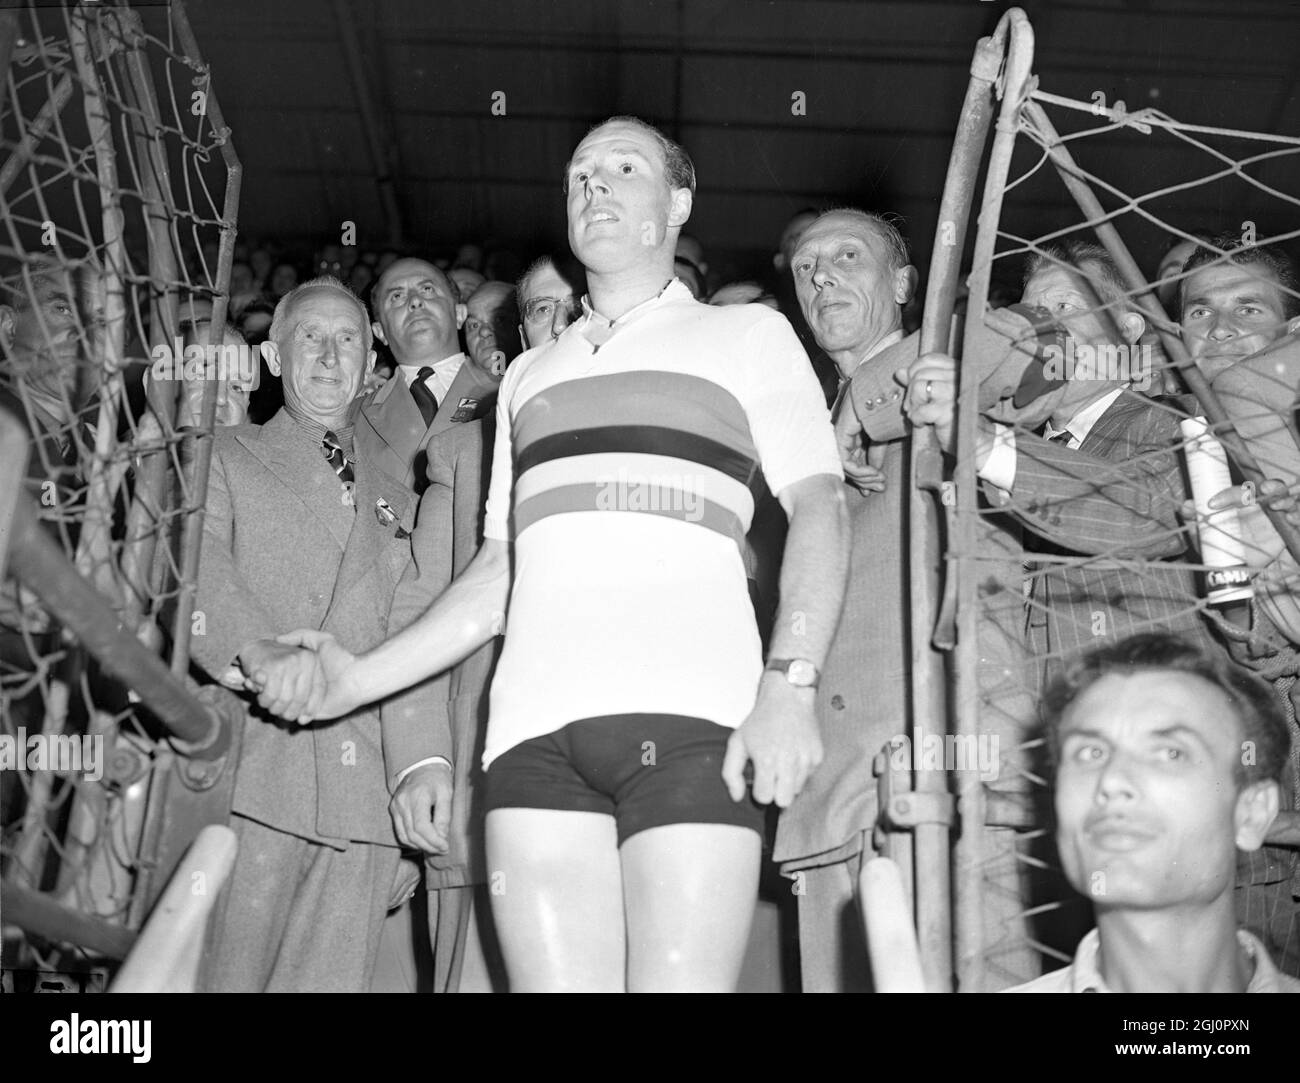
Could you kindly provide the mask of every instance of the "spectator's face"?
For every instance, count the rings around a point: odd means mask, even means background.
[[[1111,318],[1097,309],[1101,302],[1097,285],[1076,272],[1054,266],[1045,268],[1032,275],[1026,283],[1022,298],[1024,304],[1046,308],[1053,318],[1067,329],[1076,345],[1118,345],[1112,321],[1123,322],[1127,317],[1114,305],[1107,311],[1113,314]],[[1081,361],[1076,372],[1076,378],[1093,378],[1093,374],[1084,372],[1086,365]],[[1121,327],[1121,340],[1127,340]]]
[[[888,247],[874,229],[852,217],[832,214],[823,216],[805,230],[796,249],[792,263],[796,292],[802,311],[820,346],[828,351],[867,351],[886,335],[901,327],[901,307],[911,293],[910,267],[896,272],[890,270]]]
[[[364,314],[360,305],[335,289],[311,289],[297,296],[288,313],[280,339],[269,345],[268,365],[282,380],[286,405],[329,427],[339,424],[360,391],[364,377],[374,366],[375,352],[367,347],[364,332]]]
[[[456,291],[458,299],[461,303],[467,303],[469,299],[486,280],[484,276],[477,271],[466,267],[459,267],[447,272],[447,277],[451,282]]]
[[[207,379],[185,380],[182,412],[175,422],[179,426],[197,426],[201,418],[202,400],[208,380],[216,382],[217,404],[214,424],[219,427],[239,425],[247,421],[251,395],[260,383],[260,368],[257,352],[239,349],[245,345],[241,336],[227,332],[222,341],[223,351],[210,351],[211,364],[205,365]],[[207,346],[210,324],[203,322],[194,326],[185,336],[184,345],[188,347],[193,344]]]
[[[250,342],[263,340],[272,322],[272,314],[259,311],[245,313],[240,322],[240,329],[245,338]]]
[[[360,296],[370,285],[374,278],[374,273],[371,267],[365,263],[359,261],[352,268],[349,274],[348,283],[351,289]]]
[[[1171,248],[1162,258],[1156,273],[1156,290],[1158,298],[1169,312],[1176,303],[1179,285],[1178,281],[1169,281],[1181,273],[1184,264],[1197,248],[1196,242],[1184,241]]]
[[[572,286],[552,265],[547,265],[530,277],[525,287],[526,292],[519,298],[522,334],[527,348],[534,348],[558,337],[574,318],[577,304]]]
[[[483,266],[483,250],[476,244],[465,244],[460,246],[453,263],[456,268],[462,268],[471,269],[476,271]]]
[[[251,268],[258,281],[264,282],[272,269],[272,256],[266,249],[259,249],[253,251],[250,257]]]
[[[372,293],[372,306],[376,315],[375,332],[388,345],[399,365],[428,359],[440,360],[455,341],[457,330],[464,317],[464,310],[446,276],[430,263],[412,258],[396,261],[381,277]]]
[[[1055,787],[1058,849],[1070,883],[1097,906],[1140,909],[1206,905],[1234,888],[1236,847],[1257,848],[1264,832],[1251,818],[1253,795],[1272,784],[1259,783],[1239,791],[1235,774],[1245,755],[1240,724],[1227,695],[1206,680],[1183,672],[1140,671],[1129,675],[1107,674],[1090,686],[1068,707],[1060,722],[1060,758]]]
[[[251,292],[253,288],[253,279],[251,267],[244,263],[234,263],[231,270],[229,291],[232,297],[236,297]]]
[[[342,246],[335,244],[324,245],[319,254],[316,269],[316,275],[329,275],[334,277],[341,278],[343,273],[342,254]]]
[[[772,260],[779,274],[790,269],[794,252],[805,230],[817,219],[816,215],[809,213],[802,213],[793,217],[787,224],[782,233],[777,253]]]
[[[518,351],[517,345],[512,346],[510,339],[517,336],[509,305],[513,289],[508,284],[489,282],[480,287],[467,304],[467,315],[464,327],[469,360],[485,373],[498,378],[504,374],[506,364]]]
[[[290,264],[279,264],[272,274],[269,288],[272,295],[277,298],[282,297],[294,288],[298,282],[297,271]]]
[[[1197,269],[1185,281],[1181,319],[1183,341],[1196,365],[1212,379],[1222,370],[1255,353],[1300,327],[1300,319],[1287,320],[1285,298],[1276,277],[1270,269],[1259,264],[1226,263]]]
[[[571,249],[583,264],[594,271],[607,273],[644,265],[648,254],[674,244],[667,231],[680,229],[690,214],[691,196],[689,189],[670,189],[665,174],[665,159],[655,137],[638,126],[619,122],[602,125],[587,136],[576,149],[566,169],[568,232]]]
[[[19,280],[14,287],[21,292],[26,302],[22,307],[7,305],[0,306],[0,325],[7,340],[6,360],[31,384],[49,394],[60,394],[63,389],[72,390],[76,381],[76,366],[79,354],[79,338],[71,278],[65,272],[54,270],[34,279],[30,290],[25,282]]]

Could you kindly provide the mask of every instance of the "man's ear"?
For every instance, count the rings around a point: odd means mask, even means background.
[[[667,223],[669,228],[675,227],[680,229],[689,219],[693,206],[693,194],[689,188],[680,188],[672,190],[670,208]]]
[[[0,305],[0,331],[6,344],[12,343],[16,327],[16,311],[11,305]]]
[[[463,303],[457,303],[455,307],[456,321],[456,326],[458,330],[462,328],[467,317],[467,305]]]
[[[1300,331],[1300,315],[1297,315],[1288,321],[1286,325],[1286,334],[1291,335]],[[4,311],[0,308],[0,312]]]
[[[529,349],[528,340],[525,335],[522,323],[519,323],[517,327],[520,342],[525,351]]]
[[[1275,780],[1264,780],[1247,785],[1238,795],[1234,811],[1236,844],[1239,849],[1249,852],[1260,849],[1268,830],[1279,812],[1279,786]]]
[[[273,375],[279,377],[282,369],[280,354],[277,346],[272,340],[268,339],[261,346],[263,358],[266,362],[269,370]]]
[[[908,265],[895,272],[894,277],[894,300],[901,306],[909,302],[915,293],[919,282],[919,274],[914,266]]]
[[[377,320],[372,322],[371,327],[372,333],[375,339],[379,340],[383,344],[388,345],[385,333],[381,323]]]
[[[784,274],[786,267],[786,260],[783,252],[779,251],[773,255],[772,261],[773,266],[778,275]]]
[[[1146,321],[1141,315],[1135,312],[1126,312],[1118,320],[1120,331],[1126,343],[1135,344],[1146,329]]]
[[[374,370],[377,358],[377,353],[372,347],[368,352],[364,372],[367,376]]]

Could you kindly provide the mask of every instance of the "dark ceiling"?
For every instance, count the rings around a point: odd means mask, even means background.
[[[851,203],[900,214],[924,264],[933,237],[938,200],[975,42],[991,30],[1006,4],[971,0],[863,3],[826,0],[486,0],[476,3],[418,0],[190,0],[189,14],[245,169],[240,226],[252,235],[320,235],[355,221],[362,246],[381,246],[393,226],[376,179],[386,168],[405,242],[427,248],[489,237],[533,248],[562,241],[564,225],[558,178],[573,144],[595,119],[630,112],[657,122],[686,145],[698,164],[699,192],[690,229],[713,251],[742,257],[770,251],[786,217],[805,204]],[[1024,4],[1037,36],[1035,69],[1044,90],[1089,102],[1097,91],[1134,109],[1152,105],[1187,123],[1297,135],[1300,131],[1300,2],[1082,1]],[[1079,160],[1125,190],[1143,192],[1212,172],[1209,155],[1183,151],[1165,132],[1143,135],[1129,128],[1075,144]],[[1158,208],[1183,226],[1258,220],[1261,235],[1300,228],[1296,208],[1232,179],[1163,200]],[[1028,237],[1066,227],[1079,216],[1059,182],[1045,171],[1010,195],[1003,222]],[[1268,162],[1257,174],[1288,192],[1300,192],[1300,155]],[[1120,226],[1142,257],[1159,243],[1158,234],[1128,218]],[[1096,118],[1056,111],[1059,127],[1097,126]],[[377,138],[367,140],[362,100],[370,100]],[[792,115],[794,92],[806,96],[806,115]],[[1220,144],[1234,158],[1248,153],[1235,141]],[[1012,174],[1035,160],[1026,146]]]

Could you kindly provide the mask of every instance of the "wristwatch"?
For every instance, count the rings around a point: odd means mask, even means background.
[[[782,658],[771,658],[766,662],[765,670],[781,672],[790,685],[797,687],[816,688],[820,679],[820,672],[814,663],[807,659],[799,658],[790,659]]]

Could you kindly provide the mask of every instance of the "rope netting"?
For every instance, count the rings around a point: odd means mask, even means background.
[[[44,535],[111,606],[121,623],[183,675],[187,668],[196,549],[193,519],[202,506],[218,382],[234,390],[251,382],[250,354],[224,335],[238,168],[202,61],[180,6],[68,5],[0,12],[3,110],[0,114],[0,336],[0,406],[25,434],[29,465],[5,462],[1,484],[24,489]],[[0,591],[0,717],[17,759],[2,770],[4,884],[42,895],[62,907],[134,929],[143,917],[138,873],[162,736],[131,691],[109,677],[36,592],[9,576]],[[85,968],[87,953],[5,925],[5,970]]]
[[[1272,682],[1294,738],[1285,798],[1295,808],[1300,748],[1292,690],[1300,670],[1296,561],[1264,508],[1281,520],[1300,481],[1300,445],[1294,416],[1300,347],[1287,333],[1288,298],[1300,297],[1251,257],[1300,238],[1300,200],[1294,196],[1300,138],[1182,123],[1152,108],[1136,111],[1044,93],[1031,78],[1016,111],[1015,152],[999,210],[981,217],[980,232],[995,230],[992,265],[973,275],[968,320],[999,327],[998,301],[1022,319],[1012,339],[1046,359],[1038,388],[1012,399],[974,404],[976,441],[961,444],[955,483],[966,493],[946,543],[948,566],[978,607],[979,649],[958,657],[957,685],[965,678],[978,688],[973,731],[997,741],[997,771],[983,779],[983,809],[963,808],[954,889],[957,907],[978,896],[982,919],[957,942],[957,975],[962,988],[1000,989],[1066,963],[1091,920],[1087,900],[1071,890],[1058,868],[1037,702],[1048,680],[1087,650],[1140,632],[1173,631]],[[1264,309],[1211,348],[1195,341],[1198,313],[1179,289],[1208,267],[1231,267],[1260,277]],[[1135,262],[1154,268],[1165,246],[1190,241],[1187,254],[1168,273],[1163,307],[1151,285],[1104,273],[1069,244],[1143,240]],[[1291,891],[1300,891],[1295,849],[1270,847],[1238,867],[1238,897],[1271,884],[1296,913]],[[1080,209],[1047,232],[1024,231],[1042,192],[1066,184]],[[1219,221],[1187,220],[1188,206],[1221,208]],[[1270,940],[1276,929],[1255,927],[1283,966],[1296,963]],[[1211,509],[1205,501],[1232,486],[1235,506]],[[1004,284],[991,304],[979,279]],[[1206,251],[1183,271],[1193,247]],[[977,391],[963,381],[963,400]]]

